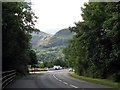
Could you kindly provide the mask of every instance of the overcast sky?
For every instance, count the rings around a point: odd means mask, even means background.
[[[32,8],[34,12],[39,18],[37,21],[36,25],[34,26],[39,29],[40,29],[40,30],[48,33],[53,34],[62,29],[67,28],[70,26],[74,26],[74,22],[77,22],[82,20],[81,14],[82,12],[81,13],[81,8],[85,2],[87,2],[90,0],[31,0],[32,4],[33,2]]]

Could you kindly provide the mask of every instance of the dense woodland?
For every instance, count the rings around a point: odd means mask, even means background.
[[[18,75],[23,75],[27,74],[28,70],[27,64],[33,64],[37,63],[35,51],[31,50],[31,46],[30,42],[31,38],[30,32],[31,34],[33,31],[37,32],[37,29],[34,28],[34,22],[35,22],[37,18],[33,12],[32,11],[31,7],[31,3],[23,2],[3,2],[2,5],[2,67],[3,71],[12,70],[16,70]]]
[[[120,4],[116,2],[117,3],[102,3],[88,2],[90,3],[84,5],[84,8],[82,8],[82,13],[83,21],[82,21],[75,23],[75,27],[70,27],[71,31],[76,33],[73,38],[70,42],[68,46],[63,50],[63,52],[65,56],[65,63],[59,60],[60,59],[56,60],[50,61],[50,63],[52,62],[56,65],[58,65],[58,61],[61,65],[65,66],[67,64],[71,67],[75,69],[75,71],[78,75],[82,75],[97,78],[107,78],[112,79],[117,82],[120,81],[120,12],[119,14],[120,8]],[[15,69],[17,72],[17,74],[25,75],[28,71],[28,69],[27,65],[30,64],[35,64],[37,63],[35,51],[31,50],[31,43],[30,45],[31,35],[30,35],[33,31],[37,32],[38,30],[34,28],[34,22],[35,22],[37,18],[33,12],[31,8],[31,3],[23,2],[3,2],[2,5],[2,61],[2,67],[3,71]],[[44,62],[44,66],[47,66],[48,62]]]
[[[117,3],[113,3],[89,2],[89,3],[84,5],[84,8],[82,8],[82,13],[83,21],[82,21],[75,23],[75,27],[70,27],[71,31],[76,32],[76,34],[67,47],[63,52],[67,61],[69,64],[69,66],[74,68],[76,73],[80,75],[82,75],[97,78],[102,78],[107,79],[105,78],[111,79],[115,81],[120,81],[120,12],[119,14],[120,8],[120,3],[116,2]]]

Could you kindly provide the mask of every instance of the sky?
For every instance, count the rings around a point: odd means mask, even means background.
[[[31,0],[32,4],[33,4],[32,7],[33,11],[37,17],[38,17],[37,22],[35,25],[35,27],[41,31],[51,34],[55,34],[58,31],[62,29],[67,28],[73,26],[74,26],[74,22],[82,21],[81,12],[82,14],[81,7],[85,6],[84,5],[84,3],[90,1],[88,0]]]

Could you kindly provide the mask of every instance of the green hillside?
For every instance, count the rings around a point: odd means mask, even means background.
[[[32,34],[32,41],[31,41],[33,49],[35,49],[35,50],[37,54],[37,58],[41,61],[50,60],[54,58],[59,58],[63,57],[62,52],[63,49],[67,46],[70,39],[72,39],[73,33],[68,29],[63,29],[59,31],[54,35],[53,36],[43,32],[41,32],[37,34],[36,33]]]

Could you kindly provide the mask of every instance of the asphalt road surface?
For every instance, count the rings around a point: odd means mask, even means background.
[[[44,71],[40,73],[34,74],[32,74],[23,78],[19,80],[14,81],[13,83],[8,86],[8,88],[112,88],[112,87],[99,84],[97,84],[86,81],[74,78],[70,76],[69,75],[69,71],[66,69],[62,70],[58,70]]]

